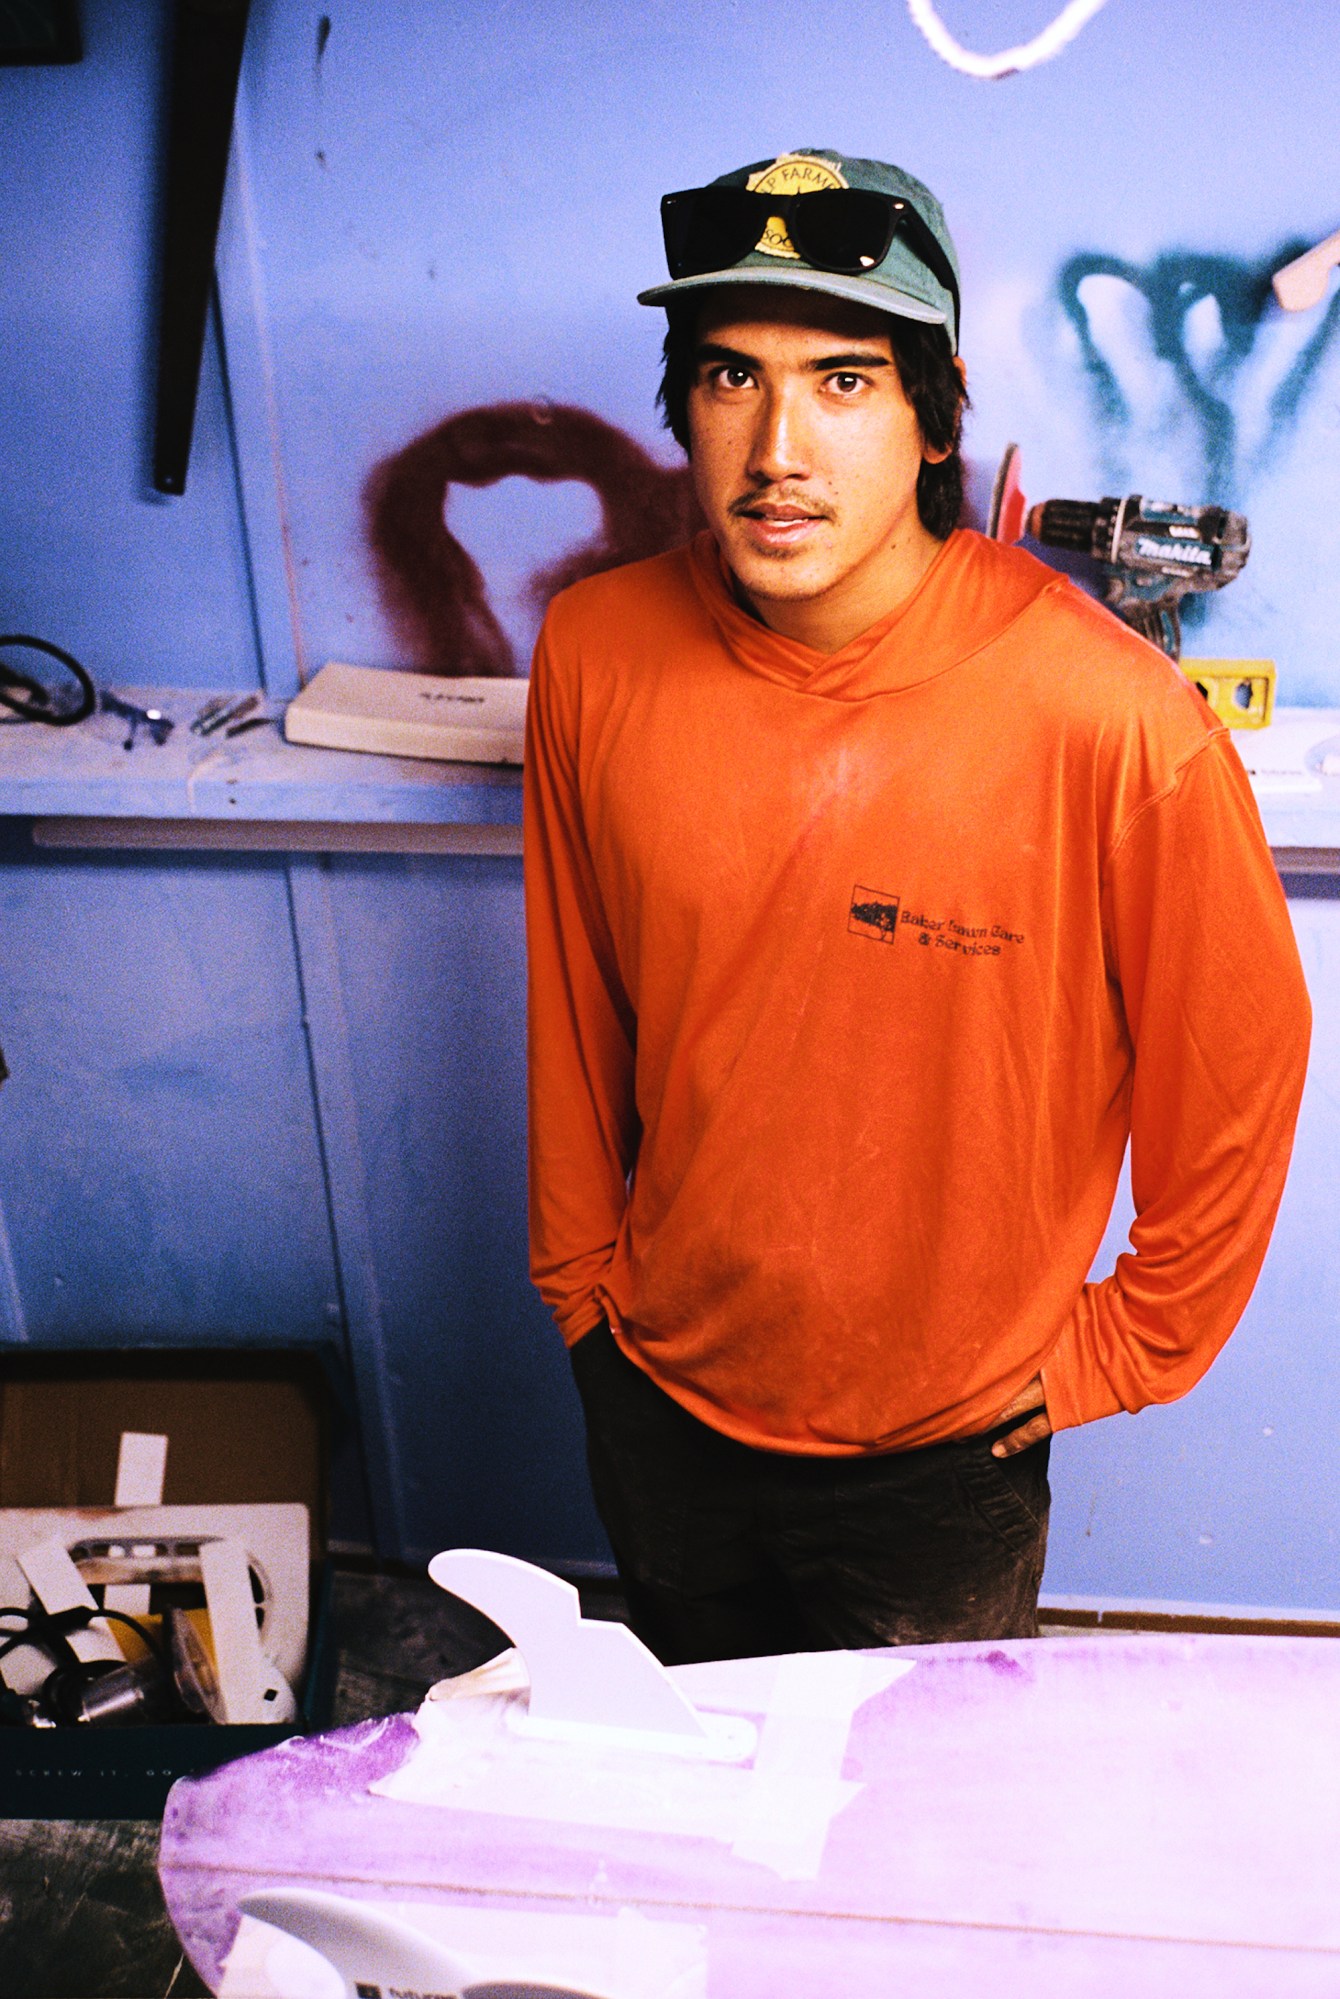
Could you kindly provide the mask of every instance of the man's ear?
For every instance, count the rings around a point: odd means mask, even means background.
[[[925,463],[936,464],[944,462],[951,454],[953,447],[933,447],[926,444],[923,437],[922,446],[922,456]],[[954,366],[959,378],[963,395],[967,394],[967,378],[966,367],[961,355],[955,355]]]

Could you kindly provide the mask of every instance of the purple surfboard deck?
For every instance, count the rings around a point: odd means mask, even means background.
[[[705,1832],[575,1823],[506,1808],[462,1809],[394,1800],[368,1790],[412,1758],[419,1742],[408,1716],[287,1744],[174,1787],[164,1820],[160,1868],[170,1911],[197,1970],[216,1990],[244,1894],[268,1886],[308,1886],[366,1901],[433,1907],[439,1936],[448,1908],[593,1914],[632,1910],[658,1923],[689,1922],[705,1939],[705,1987],[712,1999],[888,1999],[900,1990],[1027,1999],[1334,1999],[1340,1992],[1340,1645],[1328,1640],[1107,1635],[869,1656],[916,1660],[913,1670],[856,1709],[840,1775],[859,1789],[834,1809],[808,1878],[739,1855],[718,1823]],[[682,1682],[695,1700],[740,1710],[738,1666],[683,1668]],[[794,1774],[797,1812],[807,1778]]]

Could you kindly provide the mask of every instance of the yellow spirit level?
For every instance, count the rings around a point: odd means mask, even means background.
[[[1230,728],[1262,728],[1271,722],[1275,698],[1276,668],[1273,661],[1262,659],[1184,659],[1179,662],[1182,672],[1200,691],[1219,720]]]

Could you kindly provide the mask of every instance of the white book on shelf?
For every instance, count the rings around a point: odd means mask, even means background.
[[[283,734],[292,743],[416,758],[521,765],[528,678],[456,678],[328,662],[287,706]]]

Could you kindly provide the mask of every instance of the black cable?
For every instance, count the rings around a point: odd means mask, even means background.
[[[28,1629],[10,1634],[0,1646],[0,1658],[19,1645],[30,1645],[56,1655],[76,1657],[68,1639],[69,1632],[87,1627],[95,1619],[115,1621],[131,1628],[165,1671],[168,1664],[165,1648],[160,1638],[137,1618],[114,1609],[77,1607],[52,1614],[39,1606],[25,1609],[12,1606],[0,1609],[0,1619],[19,1617]]]
[[[0,702],[22,721],[43,723],[55,727],[67,727],[84,720],[94,711],[96,694],[91,677],[77,659],[60,647],[32,635],[13,634],[0,636],[0,649],[15,646],[30,648],[57,660],[73,677],[79,689],[78,700],[73,708],[54,707],[51,694],[41,682],[21,670],[0,660]],[[29,699],[19,700],[11,691],[12,687],[24,690]]]
[[[69,1642],[67,1632],[86,1626],[92,1614],[82,1607],[52,1614],[37,1604],[31,1608],[11,1606],[0,1609],[0,1619],[19,1618],[24,1628],[8,1635],[0,1646],[0,1660],[16,1649],[24,1646],[43,1651],[60,1666],[79,1664],[78,1657]]]
[[[77,1607],[52,1614],[39,1605],[29,1609],[11,1605],[0,1609],[0,1620],[19,1618],[25,1628],[5,1636],[0,1646],[0,1659],[21,1645],[45,1652],[54,1663],[37,1696],[39,1705],[53,1720],[75,1723],[79,1698],[83,1690],[108,1673],[122,1669],[124,1662],[115,1660],[80,1661],[69,1641],[69,1632],[86,1627],[96,1618],[122,1623],[135,1632],[155,1662],[163,1681],[163,1690],[173,1708],[181,1709],[166,1648],[150,1629],[134,1616],[111,1609]],[[12,1710],[12,1702],[0,1705],[0,1722],[14,1722],[28,1717]]]

